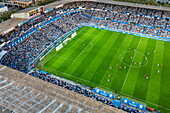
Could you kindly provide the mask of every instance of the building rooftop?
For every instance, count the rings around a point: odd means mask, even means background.
[[[0,108],[1,106],[5,107],[4,106],[8,107],[9,110],[15,111],[20,113],[27,112],[31,113],[38,112],[48,113],[51,112],[58,112],[63,113],[67,112],[72,113],[76,112],[85,113],[93,112],[100,113],[104,113],[102,112],[109,113],[122,113],[121,109],[114,108],[110,106],[94,100],[85,96],[81,95],[77,93],[50,83],[46,82],[42,80],[23,73],[7,67],[0,64]]]
[[[0,23],[0,34],[1,34],[5,31],[15,26],[19,23],[25,20],[26,19],[19,19],[13,18],[11,19],[10,19]]]
[[[102,2],[114,4],[129,6],[136,7],[147,8],[152,9],[163,10],[170,11],[170,7],[165,7],[155,6],[140,4],[131,3],[123,2],[116,1],[112,1],[98,0],[98,2]],[[0,35],[3,31],[7,30],[12,27],[25,20],[23,19],[18,19],[12,18],[14,19],[10,19],[2,23],[0,23]],[[44,10],[47,10],[55,7],[56,6],[66,3],[76,1],[86,1],[84,0],[61,0],[45,5],[44,6]],[[34,7],[30,7],[19,11],[16,13],[27,13],[32,10],[37,8],[41,6],[36,6]],[[90,1],[96,1],[94,0],[87,0]]]
[[[28,13],[28,12],[37,8],[41,6],[34,6],[36,7],[31,7],[24,9],[21,10],[16,13]]]

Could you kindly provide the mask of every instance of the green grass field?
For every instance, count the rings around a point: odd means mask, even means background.
[[[55,47],[36,67],[47,72],[58,75],[71,80],[90,86],[96,87],[114,92],[116,91],[120,94],[146,103],[147,105],[163,112],[170,113],[170,43],[168,42],[162,41],[131,35],[116,32],[105,30],[88,27],[81,27],[77,32],[77,36],[60,50],[56,53]],[[147,80],[144,75],[148,76]],[[124,65],[126,67],[124,70]],[[121,69],[118,68],[121,66]],[[107,76],[110,75],[110,78]],[[163,67],[160,66],[163,65]]]

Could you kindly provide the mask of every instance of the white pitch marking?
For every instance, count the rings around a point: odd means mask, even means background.
[[[80,51],[82,52],[74,59],[74,61],[78,59],[77,58],[85,51],[83,50],[87,50],[86,49],[89,45],[90,44],[91,44],[92,41],[96,39],[97,36],[94,36],[96,37],[82,50],[84,51]]]
[[[132,66],[132,62],[131,64],[127,73],[125,80],[121,89],[121,94],[122,92],[122,91],[126,82],[128,76],[131,68]],[[132,61],[133,62],[137,52],[135,50],[135,53],[133,57]],[[138,50],[139,44],[140,46],[141,39],[141,37],[139,42],[136,50]]]
[[[78,77],[76,77],[72,75],[62,72],[58,70],[55,70],[56,71],[57,71],[68,76],[71,76],[84,81],[88,82],[97,86],[100,88],[103,88],[109,90],[114,90],[97,84],[86,80]],[[133,96],[120,92],[122,94],[126,95],[130,97],[131,97],[135,98],[134,97],[139,100],[138,101],[142,100],[141,101],[149,103],[155,105],[159,107],[162,107],[168,110],[170,110],[170,109],[159,105],[153,103],[145,100],[140,99],[134,96]],[[54,70],[54,69],[49,68],[52,70]],[[47,68],[47,67],[46,66],[46,68]]]
[[[54,56],[56,56],[67,60],[74,61],[74,60],[61,56],[57,55]]]

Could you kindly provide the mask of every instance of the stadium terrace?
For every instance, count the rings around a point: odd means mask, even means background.
[[[128,112],[138,113],[151,112],[154,110],[150,107],[156,108],[154,112],[170,112],[169,102],[162,102],[163,100],[170,99],[167,95],[170,94],[168,91],[164,98],[163,92],[153,101],[149,101],[144,96],[138,97],[137,94],[141,92],[136,92],[135,96],[128,93],[124,93],[126,86],[126,80],[129,76],[130,70],[134,70],[134,75],[138,76],[141,75],[138,82],[147,90],[149,84],[153,85],[154,80],[160,83],[161,76],[166,76],[163,78],[167,80],[161,87],[168,84],[169,77],[168,76],[170,71],[165,71],[170,67],[168,58],[170,57],[168,48],[170,44],[170,10],[165,10],[151,9],[114,4],[100,2],[86,1],[78,1],[74,2],[69,2],[49,10],[43,11],[37,15],[21,22],[16,26],[5,31],[1,36],[0,63],[5,66],[9,67],[21,72],[29,74],[29,75],[43,80],[72,91],[100,102],[112,107]],[[105,84],[101,86],[102,83],[97,82],[94,76],[89,81],[80,77],[84,72],[80,72],[80,75],[75,76],[67,73],[67,70],[61,71],[65,68],[70,68],[71,72],[73,67],[72,62],[79,67],[78,62],[85,62],[80,65],[80,71],[91,65],[89,64],[94,61],[95,54],[94,50],[98,51],[101,50],[106,51],[101,54],[100,58],[105,57],[101,55],[106,55],[106,59],[116,59],[112,66],[110,60],[103,64],[107,71],[101,71],[105,76],[103,80]],[[112,77],[117,74],[114,74],[110,71],[121,74],[119,75],[125,78],[113,82],[122,82],[121,87],[119,88],[115,86],[109,88],[105,88],[111,83]],[[91,66],[92,68],[85,72],[90,75],[91,69],[95,71],[95,66]],[[116,54],[118,48],[125,48],[125,50],[120,50],[120,54]],[[89,56],[87,60],[81,61],[84,58],[82,54]],[[153,72],[157,78],[150,76]],[[140,72],[136,74],[136,70],[139,70],[144,69]],[[59,66],[61,62],[65,62],[64,65]],[[88,61],[89,65],[82,66]],[[0,94],[0,100],[4,100],[3,99]],[[167,48],[164,53],[161,51]],[[58,60],[58,62],[54,65],[53,63]],[[161,102],[156,100],[163,99]],[[110,37],[114,37],[113,41]],[[129,40],[125,38],[129,36]],[[142,42],[145,46],[141,46]],[[156,48],[154,44],[158,44]],[[161,44],[165,44],[162,48]],[[70,52],[74,50],[74,54]],[[114,54],[112,58],[110,54]],[[156,59],[156,55],[160,57]],[[170,89],[166,89],[164,93]],[[113,50],[113,53],[108,52]],[[101,41],[102,38],[105,41]],[[124,42],[125,39],[128,42]],[[152,72],[152,66],[154,70]],[[160,60],[160,62],[155,62]],[[83,86],[79,84],[84,84]],[[151,91],[156,89],[151,89]]]

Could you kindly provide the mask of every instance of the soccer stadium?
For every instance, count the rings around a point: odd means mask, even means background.
[[[44,6],[27,8],[12,15],[13,18],[0,24],[1,39],[0,60],[0,112],[9,113],[98,113],[122,113],[126,112],[131,113],[170,113],[170,20],[170,7],[161,7],[123,2],[99,0],[91,0],[87,1],[79,0],[61,0]]]

